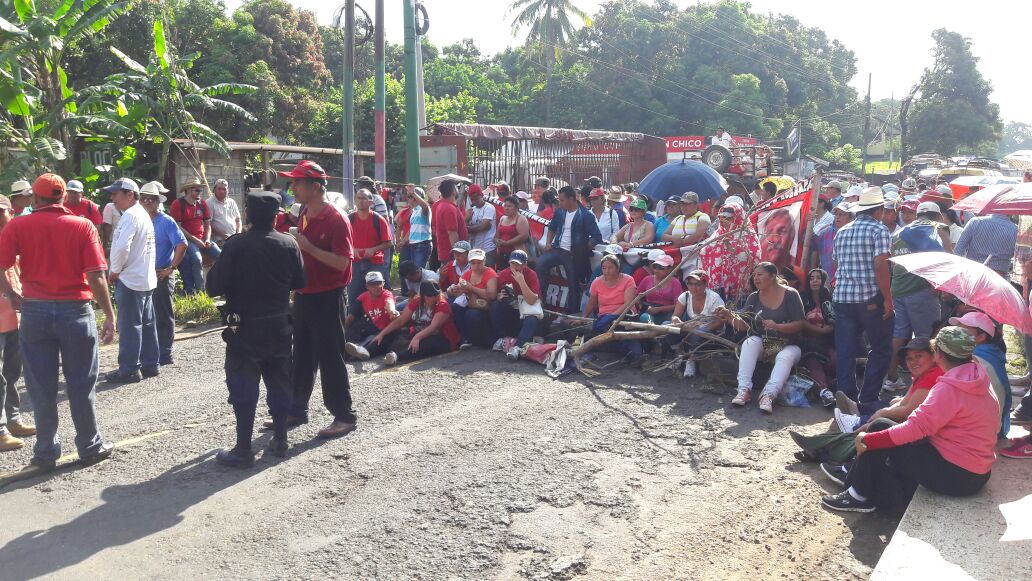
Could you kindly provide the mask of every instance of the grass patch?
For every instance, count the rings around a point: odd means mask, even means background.
[[[899,171],[900,167],[900,163],[897,160],[891,163],[886,160],[881,161],[868,161],[866,168],[869,173],[886,173]]]
[[[190,322],[200,324],[220,321],[220,316],[215,301],[204,292],[200,292],[194,295],[174,295],[173,300],[173,310],[176,321],[180,323]]]

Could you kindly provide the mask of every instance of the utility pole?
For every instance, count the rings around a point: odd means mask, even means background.
[[[865,117],[862,140],[862,161],[861,176],[866,174],[867,153],[868,143],[868,137],[870,121],[871,103],[871,83],[872,75],[870,72],[867,93],[865,103]]]
[[[402,0],[404,13],[405,51],[405,84],[406,106],[406,178],[409,182],[420,183],[419,104],[417,62],[418,40],[416,32],[415,11],[415,0]]]
[[[355,85],[354,62],[355,32],[355,0],[346,0],[345,7],[345,20],[343,24],[345,33],[344,46],[343,71],[344,98],[342,119],[343,127],[343,146],[344,154],[342,175],[343,179],[342,192],[349,205],[353,205],[354,199],[355,158],[356,154],[354,127],[354,111]]]
[[[375,11],[375,80],[374,141],[374,178],[381,183],[386,180],[385,164],[386,154],[385,94],[385,35],[384,0],[376,0]]]
[[[891,132],[892,118],[891,113],[895,111],[894,102],[894,90],[890,97],[890,112],[887,135],[889,143],[889,169],[891,172],[894,160],[893,153],[894,155],[894,139]]]

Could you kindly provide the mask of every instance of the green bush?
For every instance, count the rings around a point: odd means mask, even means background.
[[[221,319],[215,301],[204,292],[200,292],[194,295],[181,296],[176,294],[173,298],[173,309],[175,318],[178,323],[194,322],[200,324],[216,322]]]

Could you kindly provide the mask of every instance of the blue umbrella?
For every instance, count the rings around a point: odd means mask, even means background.
[[[692,190],[699,195],[700,201],[720,198],[726,191],[725,181],[719,173],[704,163],[687,159],[668,162],[649,173],[639,184],[638,192],[656,202],[674,195],[679,195]]]

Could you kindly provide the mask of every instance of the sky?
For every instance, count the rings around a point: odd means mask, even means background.
[[[923,69],[931,64],[933,43],[930,32],[943,27],[962,34],[970,39],[982,73],[993,85],[992,101],[1000,104],[1003,120],[1032,123],[1032,84],[1027,74],[1032,58],[1027,48],[1032,20],[1032,3],[1027,0],[985,0],[975,3],[952,0],[867,0],[863,2],[831,2],[824,0],[752,0],[753,12],[789,14],[807,26],[820,28],[854,52],[859,72],[850,82],[862,95],[866,90],[868,73],[872,74],[872,99],[900,98],[918,81]],[[448,45],[466,38],[473,38],[484,54],[490,55],[523,42],[523,36],[514,38],[511,33],[512,15],[507,15],[508,0],[422,0],[429,15],[430,25],[427,37],[437,46]],[[402,0],[386,0],[387,40],[396,43],[403,42]],[[320,23],[329,24],[342,0],[289,0],[295,5],[315,12]],[[604,0],[574,0],[575,4],[591,15],[595,13]],[[372,15],[375,0],[357,0]],[[693,4],[697,0],[673,0],[679,7]],[[241,0],[226,0],[230,10],[239,5]]]

